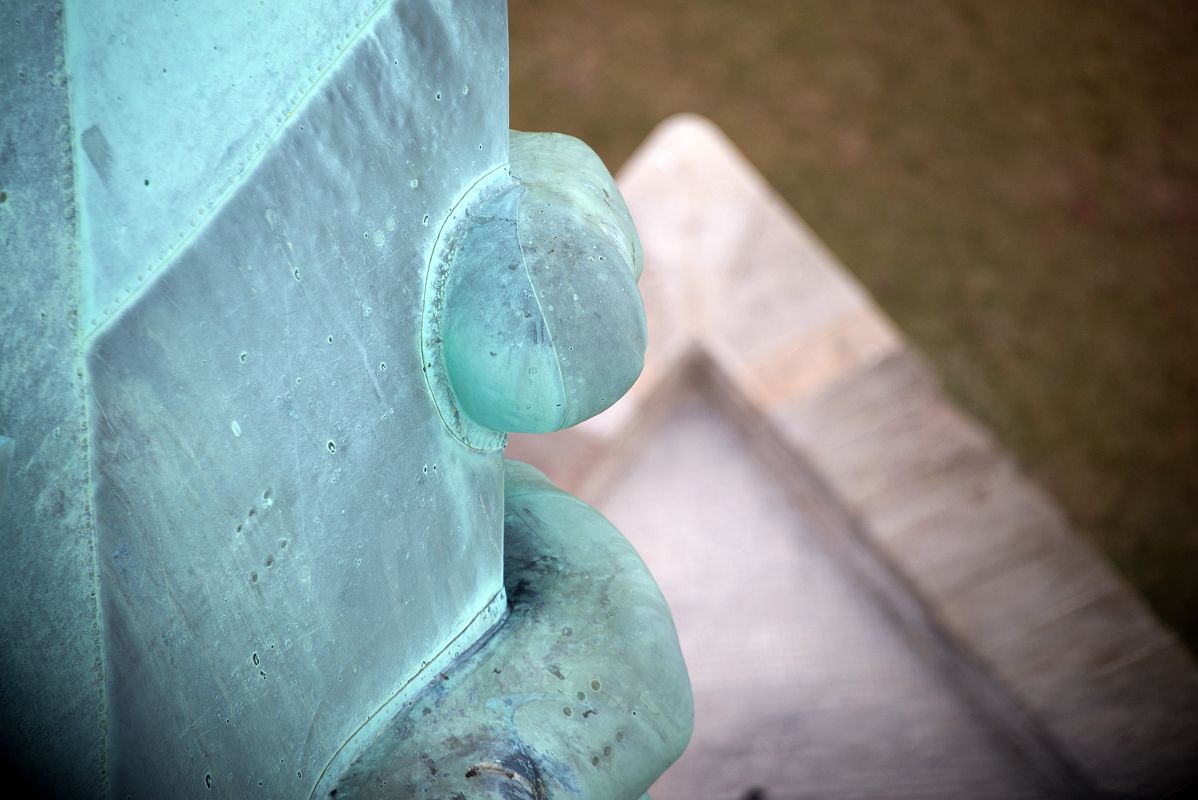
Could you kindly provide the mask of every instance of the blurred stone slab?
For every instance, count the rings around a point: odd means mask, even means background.
[[[651,340],[643,377],[623,401],[578,429],[537,442],[514,436],[509,453],[532,461],[611,516],[643,552],[672,605],[695,686],[697,731],[691,750],[661,781],[654,797],[728,797],[760,784],[770,797],[1090,795],[1156,796],[1198,781],[1198,671],[1193,658],[1088,544],[1073,533],[1057,505],[1025,477],[1004,447],[945,397],[936,379],[865,292],[712,124],[691,115],[664,122],[627,164],[619,180],[643,239],[647,263],[642,282]],[[888,665],[884,673],[854,673],[872,659]]]
[[[1033,798],[1050,795],[1003,733],[956,690],[944,690],[946,679],[831,551],[808,508],[794,499],[732,420],[696,387],[675,395],[673,411],[606,494],[603,507],[614,523],[631,523],[630,536],[670,600],[691,676],[696,704],[696,733],[680,761],[654,786],[653,798],[739,798],[757,786],[769,797]]]

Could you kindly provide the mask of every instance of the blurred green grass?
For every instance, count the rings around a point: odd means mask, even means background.
[[[696,111],[713,119],[863,282],[934,365],[956,400],[988,424],[1167,621],[1198,650],[1198,6],[1191,2],[1006,2],[774,0],[510,0],[512,127],[573,133],[590,143],[615,170],[659,121],[678,111]]]

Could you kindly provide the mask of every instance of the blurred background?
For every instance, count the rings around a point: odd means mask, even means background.
[[[1095,545],[1192,651],[1198,647],[1198,137],[1198,4],[1178,2],[1049,3],[718,0],[510,0],[512,128],[562,131],[583,138],[616,173],[659,123],[678,112],[697,112],[713,120],[866,289],[933,369],[951,401],[992,431],[1029,477],[1062,505],[1071,529]],[[1025,726],[1019,711],[979,700],[935,635],[897,619],[905,592],[852,553],[837,552],[817,513],[777,486],[779,469],[750,454],[754,443],[723,420],[729,400],[704,377],[687,383],[623,475],[589,496],[570,461],[588,460],[591,439],[559,435],[556,445],[516,440],[513,449],[601,508],[642,552],[672,604],[695,686],[698,718],[694,745],[654,790],[655,798],[1066,796],[1091,786],[1058,730],[1095,728],[1111,707],[1076,699],[1067,716]],[[1098,682],[1160,644],[1107,654],[1081,671]],[[1195,698],[1192,661],[1160,674],[1160,692]],[[1028,653],[1012,669],[1033,681],[1071,656]],[[1135,796],[1155,796],[1177,781],[1172,777],[1125,784]],[[1151,719],[1126,735],[1145,743],[1168,730]],[[746,548],[727,547],[748,526],[757,536]],[[1119,613],[1105,613],[1103,625],[1136,627]],[[1110,681],[1092,697],[1123,697]],[[1112,743],[1077,745],[1091,757]]]
[[[1056,1],[1049,3],[791,0],[511,0],[511,125],[520,130],[559,130],[583,138],[615,172],[658,123],[676,112],[698,112],[713,120],[865,286],[933,365],[955,401],[982,420],[1064,506],[1076,528],[1091,538],[1193,649],[1198,646],[1198,3]]]

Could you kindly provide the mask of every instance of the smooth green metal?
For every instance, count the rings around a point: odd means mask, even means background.
[[[0,499],[0,731],[0,749],[10,765],[9,777],[52,786],[63,797],[85,797],[103,794],[106,708],[95,570],[95,529],[90,507],[89,446],[78,314],[82,289],[77,244],[79,209],[76,199],[69,91],[64,59],[62,9],[51,3],[24,3],[6,0],[0,3],[0,279],[0,435],[9,438],[7,484]]]
[[[505,481],[505,581],[511,606],[506,623],[425,689],[347,769],[336,787],[336,797],[539,798],[639,798],[666,765],[678,757],[689,736],[692,720],[690,691],[668,608],[646,567],[622,535],[593,509],[551,485],[545,476],[523,463],[507,461]]]
[[[513,133],[510,140],[510,182],[478,204],[455,246],[445,299],[443,330],[446,368],[455,395],[466,415],[489,429],[516,432],[550,432],[572,425],[601,411],[625,393],[641,371],[648,332],[636,285],[642,266],[640,246],[631,217],[612,178],[592,151],[576,139],[558,134]]]
[[[281,11],[268,5],[68,1],[64,7],[3,0],[0,165],[0,541],[6,554],[0,577],[0,730],[5,754],[35,781],[69,796],[323,797],[437,676],[468,669],[461,655],[481,641],[520,641],[526,618],[509,613],[504,585],[505,505],[502,449],[508,430],[553,430],[614,403],[640,370],[646,329],[635,282],[641,259],[628,211],[598,158],[569,137],[507,132],[505,8],[501,0],[340,0]],[[672,698],[671,742],[618,786],[633,798],[680,748],[689,727],[689,696],[672,632],[658,626],[659,645],[674,656],[671,681],[641,676]],[[571,760],[581,739],[536,740],[546,758]],[[578,662],[604,663],[605,651],[583,649]]]

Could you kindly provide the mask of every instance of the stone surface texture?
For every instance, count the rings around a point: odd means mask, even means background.
[[[513,436],[508,453],[530,461],[611,517],[642,551],[673,608],[695,687],[696,745],[658,784],[654,797],[728,798],[759,785],[767,797],[942,796],[1157,796],[1194,786],[1198,775],[1198,672],[1194,659],[1093,549],[1072,531],[1055,503],[1028,479],[999,442],[949,401],[931,372],[866,293],[711,123],[682,115],[663,123],[620,172],[619,182],[642,237],[646,268],[641,282],[651,338],[643,377],[618,405],[575,429],[537,440]]]

